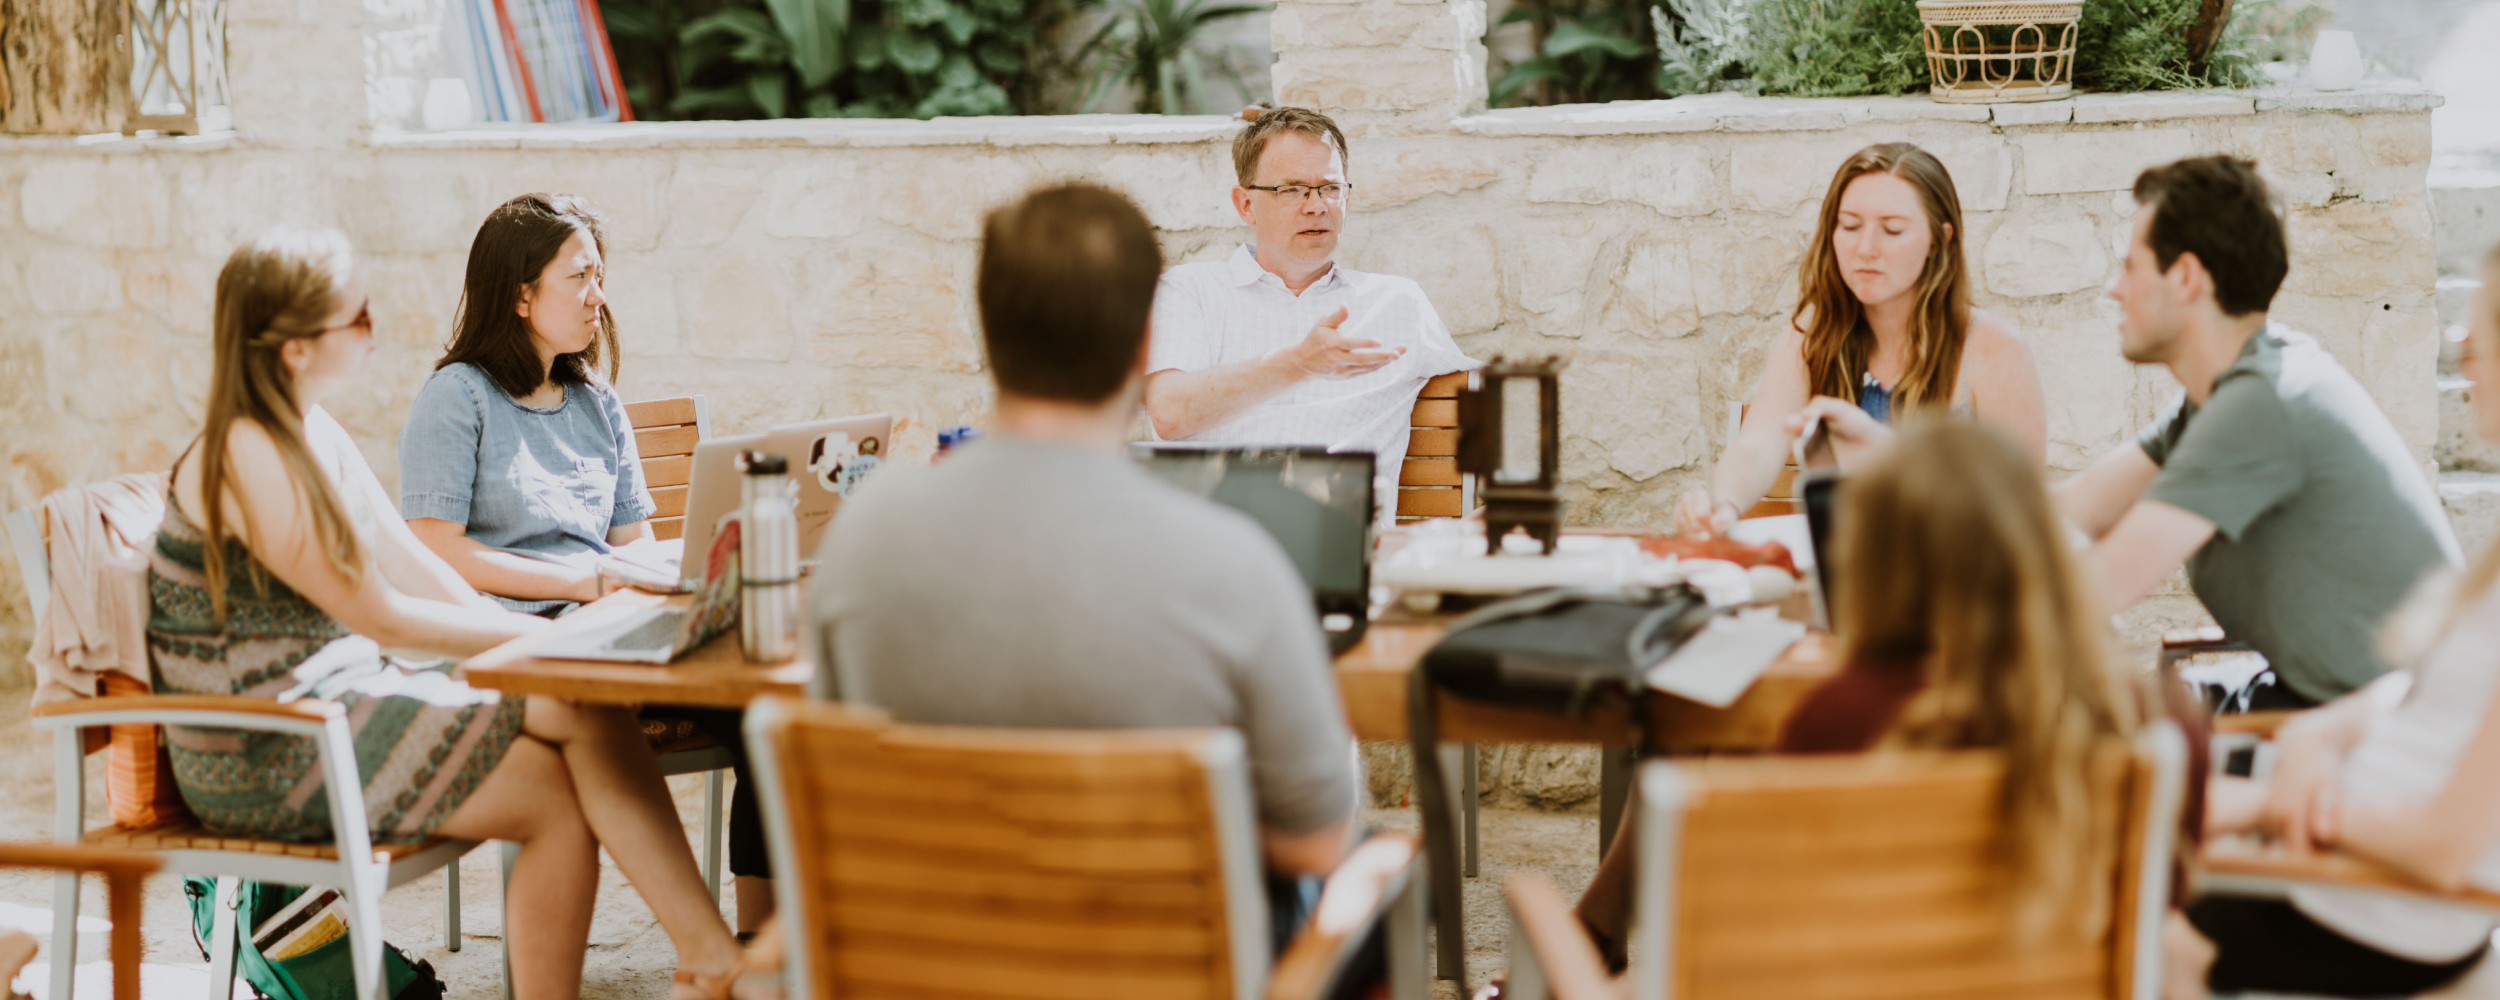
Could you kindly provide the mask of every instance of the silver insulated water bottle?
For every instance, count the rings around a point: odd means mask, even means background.
[[[740,646],[748,661],[775,663],[791,660],[797,653],[800,610],[798,532],[791,481],[784,456],[757,452],[741,453],[742,481],[740,556],[741,595]]]

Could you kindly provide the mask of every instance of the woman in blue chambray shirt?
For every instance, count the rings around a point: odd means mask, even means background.
[[[400,440],[401,511],[418,537],[474,587],[518,611],[551,615],[599,597],[603,584],[591,561],[614,546],[649,537],[654,504],[643,482],[633,429],[613,388],[620,350],[602,288],[604,243],[600,217],[575,195],[526,194],[490,213],[471,246],[459,316],[449,348],[416,398]]]
[[[620,352],[604,293],[602,219],[576,196],[533,194],[514,198],[489,215],[472,245],[458,323],[449,348],[414,403],[400,442],[402,511],[416,535],[473,586],[519,611],[555,615],[603,595],[589,557],[652,534],[646,520],[654,513],[626,410],[613,389]],[[741,938],[758,928],[775,910],[758,801],[744,755],[740,713],[651,706],[642,718],[697,721],[730,753],[738,780],[728,814],[729,852]]]

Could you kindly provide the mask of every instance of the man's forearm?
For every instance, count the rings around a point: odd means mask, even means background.
[[[1280,395],[1302,379],[1302,373],[1282,353],[1251,361],[1196,371],[1168,369],[1148,375],[1144,400],[1158,436],[1167,440],[1186,439],[1255,405]]]
[[[2083,471],[2051,487],[2052,500],[2060,515],[2097,542],[2110,533],[2159,473],[2159,467],[2136,445],[2128,442]]]
[[[2105,613],[2116,614],[2133,605],[2157,587],[2215,534],[2213,523],[2185,509],[2157,501],[2141,501],[2131,507],[2083,559],[2102,593]]]

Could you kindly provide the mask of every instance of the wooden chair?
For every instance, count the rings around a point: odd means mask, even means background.
[[[1472,487],[1458,470],[1458,392],[1467,385],[1467,372],[1450,372],[1427,380],[1412,411],[1408,447],[1401,471],[1396,516],[1398,524],[1410,524],[1432,518],[1458,518],[1474,508]],[[1480,755],[1474,743],[1461,746],[1454,794],[1459,805],[1464,876],[1476,877],[1479,853],[1478,822]]]
[[[56,839],[61,843],[151,852],[172,872],[218,876],[218,903],[231,904],[240,878],[285,884],[335,886],[345,895],[351,917],[349,931],[358,996],[383,998],[381,897],[388,889],[441,869],[456,872],[458,859],[478,844],[440,837],[413,843],[374,845],[369,840],[353,743],[344,709],[336,703],[310,699],[287,703],[245,697],[150,695],[103,697],[36,706],[32,723],[55,733]],[[289,734],[313,740],[331,812],[334,843],[317,845],[216,836],[190,822],[137,830],[116,826],[84,830],[83,729],[129,724],[194,726]],[[232,989],[237,925],[230,905],[219,905],[212,925],[210,987],[213,1000],[226,1000]],[[74,947],[78,909],[77,874],[65,871],[56,879],[54,947],[64,954]],[[53,964],[53,996],[72,996],[72,961]],[[456,877],[452,875],[446,943],[458,942]]]
[[[349,900],[354,968],[360,997],[379,997],[383,988],[379,898],[387,890],[441,869],[447,874],[445,948],[460,950],[458,860],[478,843],[445,838],[377,846],[370,844],[361,795],[337,795],[337,788],[362,789],[351,736],[339,705],[310,699],[286,704],[246,697],[141,695],[92,698],[35,706],[32,725],[55,733],[56,842],[146,852],[173,873],[217,876],[219,902],[231,902],[241,879],[338,887]],[[85,828],[85,759],[105,744],[87,739],[86,730],[129,724],[202,726],[285,733],[313,738],[330,803],[335,841],[325,846],[215,836],[189,822],[137,829],[114,825]],[[40,508],[12,513],[5,519],[36,616],[42,615],[50,591],[49,521]],[[231,997],[237,931],[233,908],[220,905],[211,929],[211,1000]],[[79,899],[77,871],[63,870],[55,880],[53,947],[58,955],[74,955]],[[53,962],[51,997],[74,997],[74,961]],[[502,858],[507,879],[514,852],[508,844]]]
[[[1506,885],[1516,922],[1509,994],[1525,1000],[1615,998],[1912,998],[1983,997],[2156,999],[2161,985],[2160,926],[2164,920],[2184,775],[2184,743],[2167,721],[2150,726],[2131,754],[2113,742],[2100,757],[2097,786],[2118,826],[2110,926],[2018,946],[1998,890],[2009,876],[1994,848],[2003,826],[1997,812],[2005,765],[1991,750],[1652,763],[1644,768],[1631,970],[1623,980],[1609,980],[1591,943],[1551,885],[1529,875]]]
[[[629,402],[625,407],[635,436],[645,482],[657,508],[650,520],[655,536],[663,541],[683,536],[687,491],[691,478],[693,452],[701,441],[709,437],[708,408],[702,395]]]
[[[2306,886],[2360,890],[2374,894],[2479,909],[2500,918],[2500,893],[2469,886],[2452,889],[2434,887],[2368,858],[2339,851],[2297,855],[2236,836],[2208,842],[2191,867],[2195,892],[2268,898],[2285,898],[2292,890]],[[2215,717],[2216,741],[2229,736],[2271,741],[2279,727],[2297,712],[2250,712]]]
[[[656,509],[649,521],[658,540],[682,538],[695,447],[710,436],[706,398],[698,395],[626,403],[629,422],[634,431],[643,475]],[[732,765],[731,755],[709,736],[653,738],[664,776],[698,773],[706,775],[702,869],[707,890],[718,901],[724,834],[724,774]]]
[[[1473,507],[1469,489],[1457,467],[1458,416],[1456,395],[1466,385],[1466,372],[1453,372],[1430,378],[1419,394],[1410,419],[1410,438],[1400,477],[1396,510],[1398,523],[1410,523],[1431,517],[1460,517]]]
[[[109,849],[12,843],[0,845],[0,868],[49,869],[75,879],[79,873],[96,873],[105,877],[108,916],[111,922],[109,956],[114,975],[113,1000],[139,1000],[141,987],[143,877],[161,869],[161,859],[154,855]],[[54,937],[52,964],[57,968],[75,963],[75,939]]]
[[[750,706],[745,725],[768,826],[788,962],[782,980],[790,997],[979,995],[987,1000],[1323,997],[1371,925],[1387,920],[1393,997],[1423,1000],[1423,884],[1411,838],[1376,836],[1356,852],[1380,880],[1331,877],[1312,923],[1273,965],[1256,824],[1242,738],[1231,729],[1036,730],[891,724],[876,713],[834,703],[770,697]]]

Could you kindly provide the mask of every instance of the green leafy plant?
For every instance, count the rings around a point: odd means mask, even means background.
[[[2075,82],[2081,88],[2116,91],[2179,89],[2203,85],[2200,75],[2191,71],[2186,34],[2199,9],[2198,0],[2101,0],[2085,4],[2078,41]]]
[[[1490,100],[1494,105],[1582,103],[1657,97],[1656,47],[1650,36],[1650,22],[1638,4],[1611,0],[1540,0],[1512,7],[1500,23],[1529,23],[1536,29],[1536,56],[1511,66],[1490,87]]]
[[[2190,29],[2196,25],[2201,6],[2200,0],[2092,0],[2085,5],[2079,34],[2075,81],[2078,88],[2120,91],[2249,86],[2256,82],[2255,63],[2280,47],[2274,33],[2304,31],[2303,19],[2291,8],[2316,6],[2303,0],[2277,4],[2271,0],[2240,0],[2221,33],[2222,43],[2201,59],[2189,49]],[[2322,21],[2312,14],[2304,27],[2311,36]],[[2266,16],[2277,11],[2293,12],[2291,20],[2278,21]]]
[[[1651,6],[1650,16],[1659,59],[1657,87],[1663,97],[1718,91],[1737,81],[1731,79],[1750,40],[1748,0],[1670,0],[1666,6]]]
[[[1051,60],[1043,52],[1046,32],[1072,11],[1072,0],[608,0],[603,7],[639,118],[921,117],[1037,113]]]
[[[1916,5],[1910,0],[1756,0],[1750,6],[1750,35],[1743,62],[1764,93],[1805,96],[1845,96],[1906,93],[1928,82],[1923,33]],[[2106,0],[2088,0],[2086,8]]]
[[[1234,91],[1246,90],[1237,55],[1226,47],[1209,48],[1202,40],[1209,28],[1222,21],[1256,13],[1266,8],[1255,4],[1214,3],[1209,0],[1116,0],[1108,18],[1078,51],[1077,62],[1091,62],[1089,94],[1082,109],[1095,111],[1122,82],[1135,85],[1138,113],[1205,113],[1209,108],[1208,70],[1212,68],[1233,84]]]

